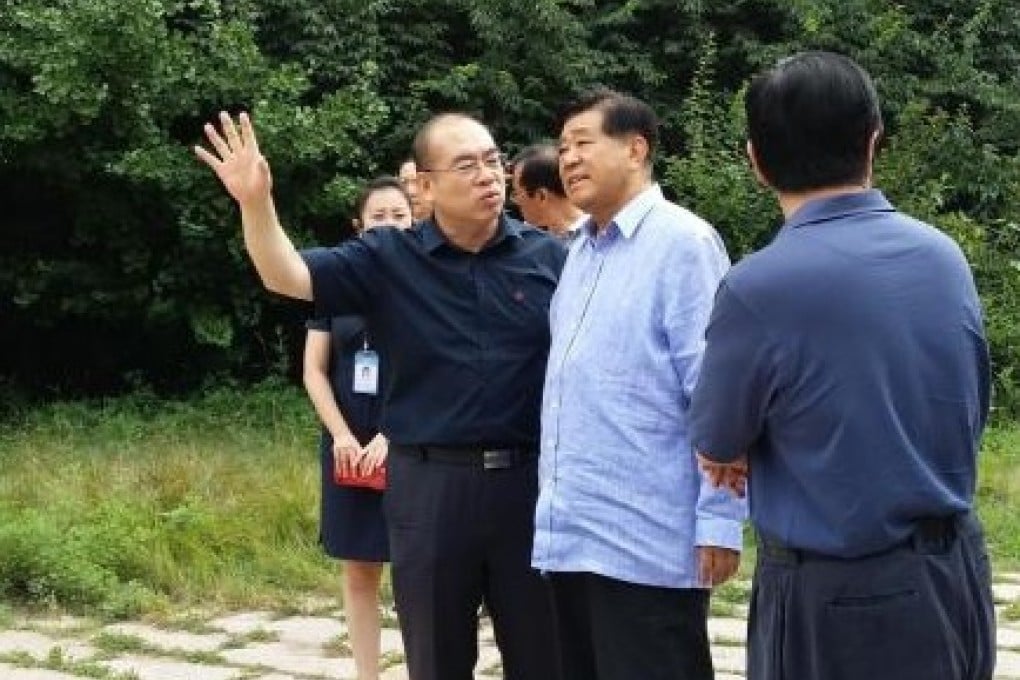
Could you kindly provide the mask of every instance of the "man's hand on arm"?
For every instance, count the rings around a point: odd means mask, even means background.
[[[702,453],[697,453],[697,459],[699,467],[705,476],[714,488],[727,488],[739,498],[744,498],[746,494],[746,488],[749,469],[746,455],[739,458],[730,463],[719,463],[712,460]]]
[[[221,112],[219,117],[221,130],[210,123],[204,126],[204,131],[215,153],[200,146],[195,147],[196,156],[214,171],[228,192],[240,206],[246,247],[266,287],[274,292],[305,300],[312,300],[311,278],[307,266],[283,230],[277,217],[271,194],[272,182],[269,164],[259,151],[255,131],[247,114],[241,112],[238,126],[228,114]]]

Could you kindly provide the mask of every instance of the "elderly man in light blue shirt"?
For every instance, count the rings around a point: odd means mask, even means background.
[[[657,138],[657,120],[649,107],[639,100],[606,89],[587,94],[565,110],[560,140],[560,170],[570,200],[592,216],[574,243],[550,309],[552,340],[543,399],[539,498],[536,511],[532,566],[548,574],[557,613],[564,680],[709,680],[713,675],[707,632],[709,588],[728,579],[738,567],[745,503],[712,487],[700,474],[688,434],[688,407],[704,345],[703,337],[717,285],[730,264],[715,229],[694,214],[666,200],[651,178],[651,160]]]

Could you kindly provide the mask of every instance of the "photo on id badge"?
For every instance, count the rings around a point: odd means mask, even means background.
[[[355,354],[354,361],[354,371],[353,388],[354,392],[359,394],[374,395],[378,393],[379,356],[374,350],[362,349]]]

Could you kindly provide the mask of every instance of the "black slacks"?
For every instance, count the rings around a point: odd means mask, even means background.
[[[549,575],[556,612],[558,635],[561,643],[564,680],[710,680],[714,677],[707,630],[709,595],[707,590],[662,588],[628,583],[589,573],[570,573],[556,572]]]
[[[537,496],[537,461],[531,460],[506,469],[488,470],[481,466],[421,459],[392,450],[388,460],[388,486],[384,501],[389,526],[394,596],[411,680],[471,680],[477,660],[478,610],[483,600],[490,614],[506,680],[559,680],[558,657],[552,611],[547,588],[540,575],[530,567],[534,509]]]
[[[941,530],[920,532],[912,540],[891,550],[864,558],[843,560],[799,553],[760,539],[751,600],[748,647],[748,680],[991,680],[995,657],[995,624],[989,564],[981,525],[972,514],[948,522]]]

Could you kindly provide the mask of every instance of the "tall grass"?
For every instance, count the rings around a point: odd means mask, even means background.
[[[1020,424],[1004,424],[989,429],[986,433],[979,468],[977,500],[979,513],[984,523],[990,552],[997,567],[1001,569],[1020,569],[1020,471]]]
[[[318,494],[317,425],[302,391],[279,384],[238,391],[219,389],[188,402],[160,402],[144,396],[94,403],[58,403],[30,413],[15,427],[6,427],[0,442],[0,600],[56,604],[118,617],[180,604],[260,605],[281,603],[303,591],[337,592],[336,565],[321,555],[318,545]]]
[[[185,402],[158,400],[146,394],[101,402],[56,403],[21,415],[19,422],[0,424],[0,604],[53,605],[73,611],[116,617],[175,610],[192,605],[229,606],[286,606],[308,594],[340,596],[336,564],[322,555],[318,545],[318,425],[303,392],[292,386],[269,384],[254,388],[214,390]],[[979,506],[997,568],[1020,568],[1020,426],[1002,424],[988,431],[980,463]]]

